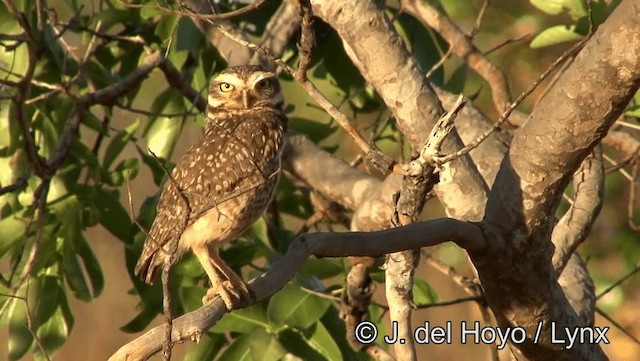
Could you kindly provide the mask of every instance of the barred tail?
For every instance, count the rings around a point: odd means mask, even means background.
[[[134,274],[139,277],[145,282],[152,285],[156,275],[163,262],[159,259],[162,257],[158,257],[157,251],[147,249],[146,245],[135,267]]]

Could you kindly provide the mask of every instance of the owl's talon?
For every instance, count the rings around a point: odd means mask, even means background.
[[[232,286],[229,281],[226,281],[217,287],[212,287],[208,289],[206,294],[202,300],[204,306],[210,303],[218,296],[220,296],[225,304],[225,306],[228,310],[232,310],[246,307],[255,301],[255,295],[252,293],[244,282],[240,283],[237,287]]]

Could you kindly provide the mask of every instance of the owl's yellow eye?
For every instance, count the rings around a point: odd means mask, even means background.
[[[220,83],[219,87],[222,92],[229,92],[233,90],[234,89],[233,85],[229,84],[230,83],[226,83],[222,82],[224,83]]]
[[[264,79],[257,83],[257,88],[263,90],[269,88],[271,84],[269,79]]]

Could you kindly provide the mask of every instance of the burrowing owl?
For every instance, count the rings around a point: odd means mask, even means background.
[[[280,159],[287,119],[282,110],[283,100],[279,83],[275,74],[258,66],[240,66],[229,68],[220,73],[210,84],[204,133],[201,139],[188,150],[173,170],[161,194],[157,208],[157,215],[152,225],[134,272],[148,283],[152,283],[158,270],[163,264],[172,240],[178,239],[176,257],[191,248],[211,280],[212,287],[203,301],[207,302],[216,295],[220,295],[229,309],[245,306],[250,299],[246,285],[220,258],[217,250],[219,246],[238,237],[244,230],[259,218],[273,197],[279,177]]]

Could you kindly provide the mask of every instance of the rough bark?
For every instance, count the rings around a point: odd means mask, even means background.
[[[316,0],[312,2],[314,13],[332,26],[344,41],[347,52],[364,77],[373,85],[394,115],[400,129],[415,151],[422,148],[433,126],[444,110],[434,90],[426,79],[417,62],[408,52],[403,42],[386,16],[384,11],[377,3],[370,1],[352,1]],[[487,190],[486,184],[468,156],[442,166],[440,174],[440,183],[434,189],[450,217],[466,220],[479,220],[483,213]],[[442,148],[446,154],[461,148],[462,143],[455,130],[447,139]]]
[[[570,68],[541,102],[530,119],[517,135],[508,157],[504,160],[490,198],[484,222],[486,234],[491,237],[490,248],[481,252],[471,252],[501,326],[521,326],[532,332],[540,322],[557,321],[558,325],[573,328],[584,324],[572,309],[556,280],[556,275],[551,264],[552,249],[550,235],[553,224],[549,222],[562,193],[573,173],[626,105],[638,86],[638,3],[633,1],[623,2],[607,22],[598,31]],[[393,111],[402,130],[414,146],[421,143],[420,128],[427,127],[439,110],[431,90],[420,75],[415,63],[407,60],[406,51],[398,37],[391,34],[388,22],[376,5],[369,2],[343,1],[313,1],[315,13],[336,28],[357,65]],[[562,352],[562,345],[552,345],[546,327],[539,342],[535,344],[531,340],[518,346],[528,358],[535,359],[606,359],[598,345],[584,344]],[[481,203],[477,191],[482,188],[459,172],[455,172],[456,178],[451,182],[460,188],[460,192],[443,192],[441,199],[446,205],[449,193],[470,204]],[[458,217],[476,212],[455,212],[469,208],[448,207]],[[354,12],[363,15],[357,19],[348,15]]]
[[[622,2],[609,18],[597,31],[556,84],[539,103],[528,120],[514,137],[508,157],[504,159],[488,201],[484,222],[489,249],[470,253],[477,268],[490,305],[501,326],[521,326],[533,333],[540,322],[549,325],[553,320],[557,327],[575,328],[584,325],[573,310],[556,281],[556,274],[551,262],[553,247],[550,240],[554,212],[565,188],[574,172],[620,114],[638,88],[640,79],[640,5],[638,1],[629,0]],[[563,345],[551,343],[549,328],[545,327],[537,345],[530,340],[518,347],[530,360],[601,360],[606,358],[598,344],[582,344],[567,350]]]

